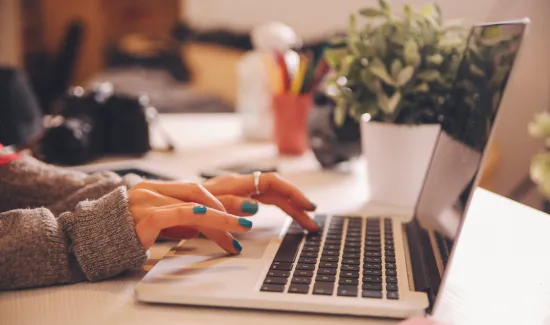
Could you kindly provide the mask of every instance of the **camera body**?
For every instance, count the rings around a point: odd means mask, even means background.
[[[150,151],[149,136],[149,116],[154,115],[150,111],[155,109],[149,105],[148,96],[131,97],[114,93],[111,83],[97,84],[91,91],[86,92],[80,87],[72,87],[66,96],[60,100],[56,112],[47,123],[45,131],[36,149],[35,155],[45,162],[66,165],[73,165],[82,164],[104,155],[142,155]]]

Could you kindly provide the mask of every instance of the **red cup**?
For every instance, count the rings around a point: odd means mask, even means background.
[[[274,139],[278,148],[279,154],[286,155],[302,155],[309,149],[308,132],[308,121],[309,111],[312,105],[312,94],[295,95],[291,94],[273,95],[272,102],[274,135]]]

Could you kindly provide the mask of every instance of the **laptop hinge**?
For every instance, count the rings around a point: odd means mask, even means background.
[[[415,291],[424,292],[428,295],[430,306],[430,310],[435,298],[434,284],[432,280],[433,274],[430,269],[430,263],[436,263],[432,253],[428,251],[430,249],[429,238],[427,232],[419,226],[417,219],[412,221],[404,225],[404,230],[406,234],[410,257],[411,272],[413,277]]]

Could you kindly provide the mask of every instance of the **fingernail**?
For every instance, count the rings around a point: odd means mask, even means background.
[[[310,201],[311,207],[312,210],[316,210],[317,209],[317,205]]]
[[[208,211],[207,210],[206,206],[194,206],[193,210],[194,214],[204,214]]]
[[[251,221],[247,219],[243,218],[239,218],[238,221],[239,224],[244,227],[249,229],[252,228],[252,224],[253,225]]]
[[[240,243],[235,239],[233,239],[233,245],[237,251],[238,252],[240,253],[242,251],[242,247]]]
[[[249,214],[253,214],[257,212],[258,210],[258,205],[256,202],[250,201],[245,201],[244,203],[243,201],[241,208],[242,212],[248,213]]]

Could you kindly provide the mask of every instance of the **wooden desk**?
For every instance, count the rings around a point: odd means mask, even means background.
[[[449,292],[444,296],[436,317],[448,324],[508,324],[505,319],[512,319],[518,323],[539,324],[550,304],[550,265],[546,252],[550,244],[550,236],[544,236],[545,231],[550,231],[550,219],[540,212],[523,207],[519,204],[485,194],[479,199],[474,198],[475,216],[469,218],[464,230],[463,244],[457,254],[457,269],[449,277]],[[151,249],[151,258],[143,271],[96,283],[82,283],[71,285],[0,293],[0,324],[12,325],[29,324],[59,325],[66,324],[138,325],[165,324],[260,324],[264,325],[297,324],[314,324],[319,325],[340,323],[351,324],[395,324],[396,320],[309,315],[288,313],[141,304],[134,299],[133,287],[151,267],[174,243],[158,243]],[[176,140],[178,150],[175,154],[153,153],[144,158],[145,162],[165,171],[193,180],[200,169],[249,160],[274,159],[276,150],[271,144],[241,143],[239,121],[232,115],[182,115],[177,117],[163,116],[163,123]],[[337,171],[322,172],[311,155],[298,158],[278,158],[282,174],[303,189],[319,207],[319,211],[332,213],[361,211],[365,208],[366,185],[362,165],[358,162],[350,164]],[[411,211],[395,211],[389,208],[368,206],[382,213],[406,213]],[[472,265],[483,268],[481,272]],[[520,322],[528,317],[530,322]]]

